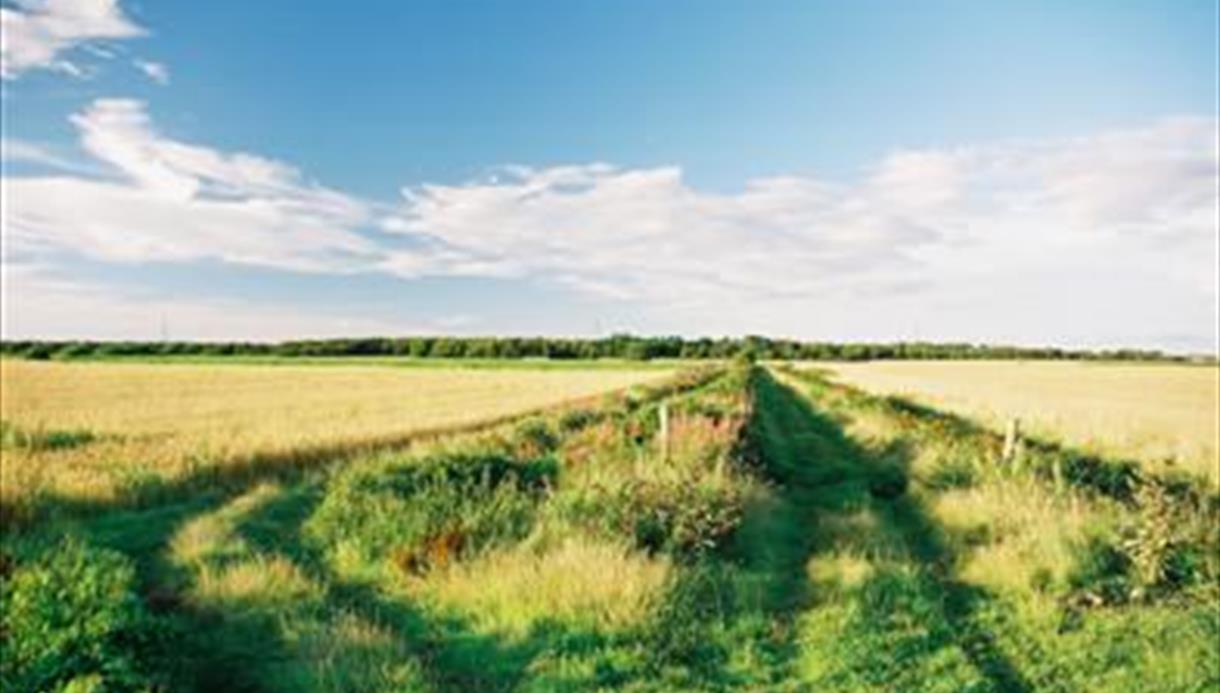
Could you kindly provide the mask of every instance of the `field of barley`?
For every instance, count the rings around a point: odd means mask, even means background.
[[[234,437],[234,451],[311,449],[294,464],[247,465],[239,475],[214,464],[171,493],[153,483],[84,505],[44,490],[14,489],[27,505],[0,530],[0,690],[365,691],[1079,691],[1202,691],[1220,682],[1220,498],[1201,478],[1139,471],[1134,462],[1057,442],[1030,444],[1017,464],[1000,458],[1001,438],[980,420],[841,384],[812,369],[716,362],[672,371],[607,369],[539,371],[256,366],[11,363],[5,375],[46,378],[12,405],[4,458],[66,474],[74,464],[106,466],[84,452],[114,436],[150,433],[148,447],[130,447],[130,464],[176,470],[180,451]],[[318,435],[363,442],[332,449],[318,446]],[[418,423],[439,402],[454,418]],[[108,412],[103,392],[125,405]],[[411,436],[424,424],[434,435]]]
[[[932,406],[977,419],[998,430],[1016,416],[1032,435],[1066,442],[1101,454],[1138,459],[1152,468],[1176,467],[1220,481],[1220,368],[1213,365],[1111,364],[1065,362],[882,361],[836,364],[831,368],[838,378],[877,393],[904,396]]]
[[[69,363],[0,359],[4,395],[0,403],[5,462],[0,473],[0,499],[8,502],[45,493],[80,500],[107,502],[131,489],[175,484],[192,475],[237,472],[252,464],[292,464],[339,456],[350,450],[398,443],[428,431],[442,431],[480,423],[665,377],[666,370],[638,368],[560,369],[535,368],[526,363],[516,368],[390,368],[373,365],[237,365],[222,363]]]

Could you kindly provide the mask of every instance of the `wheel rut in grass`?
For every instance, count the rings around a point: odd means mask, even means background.
[[[843,421],[816,407],[810,399],[764,371],[755,385],[759,440],[767,471],[796,505],[806,538],[788,552],[793,605],[803,608],[804,629],[795,646],[800,663],[793,675],[814,679],[808,683],[844,687],[887,687],[903,683],[905,675],[913,686],[921,675],[955,678],[974,690],[1025,691],[1032,687],[973,614],[989,595],[956,579],[956,560],[936,522],[926,513],[917,494],[908,487],[908,467],[913,451],[902,438],[879,450],[853,440],[845,431]],[[811,650],[824,645],[836,648],[835,658]]]

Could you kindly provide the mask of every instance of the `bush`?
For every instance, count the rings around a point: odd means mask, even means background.
[[[941,459],[933,468],[926,481],[927,485],[934,490],[946,490],[954,488],[967,488],[973,486],[977,481],[978,471],[974,462],[964,455],[956,454]]]
[[[1127,602],[1132,593],[1133,583],[1130,573],[1132,566],[1129,558],[1120,548],[1103,538],[1094,536],[1090,538],[1078,553],[1077,563],[1068,577],[1068,582],[1080,600],[1088,605],[1118,604]]]
[[[1188,516],[1191,509],[1173,496],[1168,488],[1154,481],[1143,481],[1135,493],[1135,513],[1121,546],[1131,566],[1139,596],[1153,597],[1171,593],[1181,588],[1202,582],[1209,576],[1208,553],[1215,550],[1213,537],[1207,536],[1206,520],[1203,524]]]
[[[88,546],[76,540],[66,540],[36,561],[17,569],[8,580],[0,583],[0,617],[3,622],[0,663],[0,689],[11,691],[53,690],[63,687],[75,690],[147,690],[153,683],[139,656],[155,642],[153,623],[134,589],[135,577],[131,563],[120,553]]]
[[[615,536],[629,535],[638,547],[651,552],[667,552],[677,557],[690,559],[705,555],[721,547],[741,522],[744,503],[740,494],[729,488],[698,483],[688,479],[665,482],[633,479],[615,488],[593,487],[591,492],[569,500],[562,512],[575,522]]]
[[[575,409],[564,412],[561,416],[558,422],[558,426],[561,432],[568,434],[576,432],[592,424],[598,420],[599,416],[597,412],[587,409]]]
[[[908,477],[904,469],[894,464],[884,464],[871,471],[868,482],[869,492],[875,497],[887,500],[895,498],[906,492],[908,485]]]
[[[1091,456],[1064,453],[1061,463],[1063,478],[1071,484],[1090,488],[1104,495],[1120,500],[1130,500],[1138,484],[1139,470],[1137,465],[1132,462],[1105,461]]]
[[[514,432],[514,438],[519,456],[526,458],[536,458],[553,451],[557,448],[560,442],[559,438],[546,421],[539,418],[531,418],[519,423]]]
[[[311,536],[327,545],[350,544],[369,560],[430,548],[443,542],[447,553],[468,554],[484,547],[525,537],[532,525],[536,504],[552,482],[557,468],[553,460],[546,459],[523,463],[498,454],[451,454],[416,460],[394,460],[386,464],[357,468],[336,480],[308,523]]]

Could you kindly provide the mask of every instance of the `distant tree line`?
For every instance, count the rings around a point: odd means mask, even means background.
[[[366,356],[399,356],[430,358],[511,359],[519,358],[648,360],[655,359],[719,359],[737,357],[768,360],[835,360],[856,361],[894,359],[985,359],[1175,361],[1188,359],[1157,351],[1128,349],[1091,351],[1044,347],[1026,347],[957,343],[905,342],[881,343],[806,342],[763,337],[687,339],[675,336],[650,337],[621,334],[595,339],[532,337],[453,337],[441,336],[350,338],[288,341],[277,343],[225,342],[50,341],[0,341],[0,354],[35,359],[105,358],[127,356],[271,356],[294,357]]]

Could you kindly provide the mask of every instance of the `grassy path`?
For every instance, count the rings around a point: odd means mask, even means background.
[[[449,489],[463,478],[404,473],[426,462],[423,448],[309,465],[268,465],[231,478],[202,478],[180,487],[154,488],[94,513],[59,505],[60,516],[28,535],[0,534],[0,559],[11,546],[33,556],[54,549],[65,532],[130,564],[133,586],[123,592],[146,608],[151,639],[136,652],[168,690],[439,691],[948,691],[1203,690],[1220,678],[1211,644],[1220,630],[1208,592],[1183,590],[1164,603],[1137,601],[1076,609],[1069,577],[1056,577],[1029,547],[1054,547],[1072,525],[1057,513],[1072,510],[1100,525],[1129,507],[1096,492],[1093,476],[1065,488],[1036,474],[986,466],[992,439],[971,422],[846,390],[794,371],[741,368],[712,381],[685,382],[650,393],[647,402],[668,401],[673,415],[674,454],[661,463],[645,423],[657,420],[657,410],[608,402],[605,419],[556,417],[545,430],[557,437],[544,449],[560,461],[543,494],[505,484],[502,512],[471,528],[503,533],[451,572],[405,569],[394,557],[397,546],[428,545],[407,530],[478,515],[490,502],[466,503]],[[537,427],[506,426],[499,430],[437,443],[434,462],[483,464],[486,459],[441,456],[490,448],[536,470]],[[640,609],[616,620],[583,617],[603,601],[531,601],[544,590],[581,597],[606,583],[641,585]],[[677,536],[716,536],[700,551],[669,549],[652,538]],[[618,591],[603,599],[618,605],[632,594]]]
[[[795,607],[804,602],[804,612],[793,617],[797,623],[795,677],[804,683],[838,689],[965,690],[1029,691],[1030,687],[1019,671],[997,647],[989,633],[971,618],[977,604],[988,596],[959,582],[954,575],[955,560],[934,523],[909,489],[907,469],[911,451],[898,444],[879,450],[868,449],[849,438],[835,419],[813,407],[809,400],[767,374],[757,384],[758,431],[768,472],[798,506],[796,518],[806,530],[804,542],[791,545],[784,555]]]

